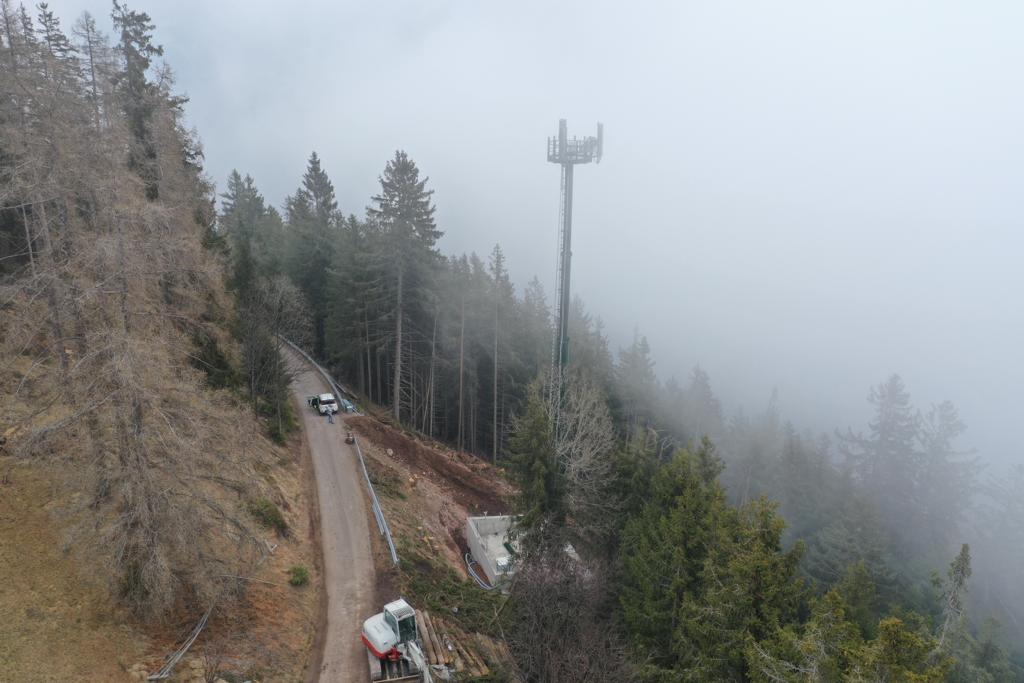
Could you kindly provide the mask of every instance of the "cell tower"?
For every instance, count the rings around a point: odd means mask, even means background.
[[[569,347],[568,326],[570,303],[571,236],[574,166],[578,164],[599,163],[603,153],[603,124],[597,123],[597,137],[568,138],[566,119],[560,119],[558,137],[549,137],[547,144],[548,162],[561,164],[561,193],[558,256],[556,275],[557,287],[555,306],[556,333],[553,341],[551,398],[555,405],[556,433],[561,401],[563,373],[568,364],[568,351]]]

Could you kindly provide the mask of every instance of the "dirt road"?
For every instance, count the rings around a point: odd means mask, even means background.
[[[294,377],[292,389],[312,457],[319,501],[327,606],[326,633],[323,638],[323,655],[319,678],[322,683],[342,683],[350,681],[370,681],[365,651],[360,639],[362,621],[379,608],[371,604],[374,595],[375,579],[367,517],[357,456],[353,448],[344,443],[345,428],[341,416],[335,416],[334,425],[305,405],[305,396],[331,391],[321,376],[296,354],[287,350]]]

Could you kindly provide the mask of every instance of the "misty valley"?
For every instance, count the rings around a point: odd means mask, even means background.
[[[1020,98],[993,86],[1020,52],[1012,7],[818,7],[726,8],[716,3],[489,7],[447,3],[184,5],[71,0],[31,6],[0,0],[0,676],[0,681],[510,681],[1024,682],[1024,465],[1014,431],[1021,342],[1019,238],[1005,228],[1019,224]]]

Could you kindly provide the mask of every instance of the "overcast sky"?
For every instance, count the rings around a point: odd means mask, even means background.
[[[444,252],[488,251],[500,241],[518,285],[537,274],[552,292],[558,215],[558,168],[546,162],[544,142],[565,116],[572,134],[592,134],[599,119],[606,127],[605,161],[576,173],[573,288],[607,324],[614,347],[628,343],[636,326],[651,342],[660,375],[685,377],[696,362],[706,369],[727,406],[760,410],[777,387],[783,412],[802,426],[825,429],[866,424],[868,387],[899,371],[919,405],[951,398],[970,427],[962,443],[997,461],[1024,460],[1016,444],[1024,376],[1023,268],[1024,95],[1022,89],[1024,2],[917,1],[649,2],[295,2],[134,0],[131,7],[150,12],[206,149],[208,171],[221,187],[232,167],[252,175],[268,200],[277,205],[298,186],[310,150],[319,152],[345,212],[362,214],[386,160],[400,147],[412,155],[435,189]],[[108,4],[83,0],[51,0],[66,22],[87,8],[109,27]]]

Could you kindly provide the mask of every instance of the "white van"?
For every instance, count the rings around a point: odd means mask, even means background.
[[[339,412],[338,404],[332,393],[326,393],[315,396],[307,396],[307,405],[312,407],[322,415],[333,414]]]

